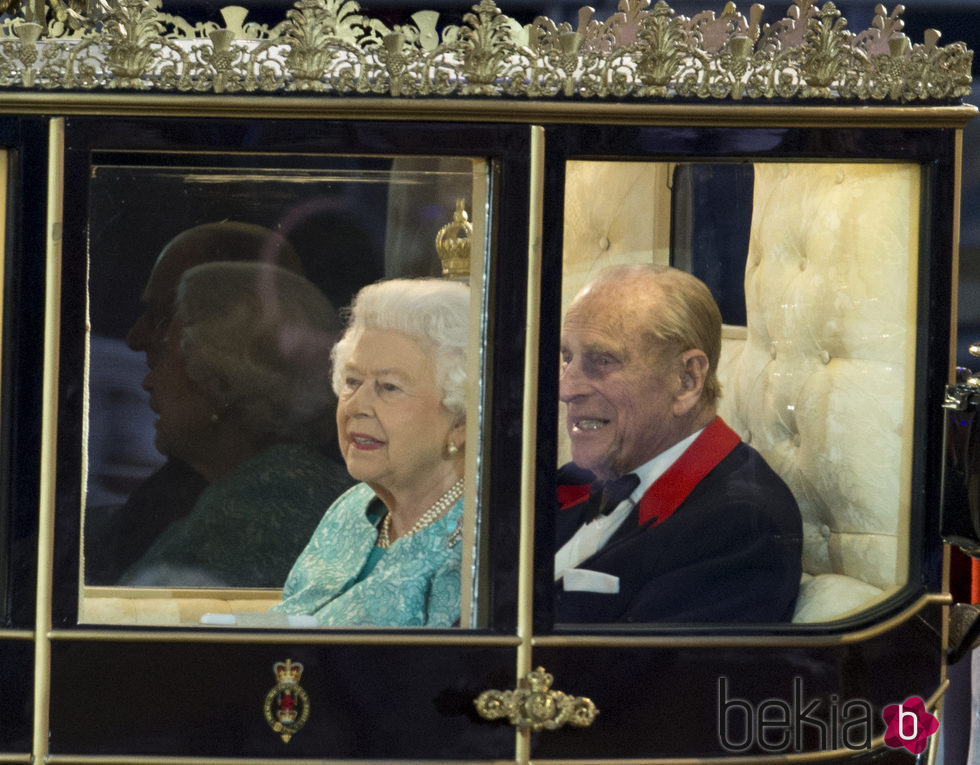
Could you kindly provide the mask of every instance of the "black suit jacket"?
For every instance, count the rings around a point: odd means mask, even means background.
[[[801,577],[802,523],[797,503],[787,486],[755,450],[741,442],[695,486],[673,515],[658,524],[648,522],[639,526],[637,506],[605,546],[576,567],[619,577],[619,594],[564,591],[562,579],[556,583],[556,620],[565,623],[640,622],[779,622],[791,619]],[[584,502],[558,511],[556,549],[560,548],[584,522]],[[568,464],[559,471],[559,484],[582,483],[584,471]]]

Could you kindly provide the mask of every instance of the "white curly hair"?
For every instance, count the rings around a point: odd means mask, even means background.
[[[333,388],[339,396],[344,386],[344,370],[361,335],[367,330],[386,330],[403,332],[413,337],[426,352],[431,354],[435,369],[436,381],[441,390],[443,406],[459,421],[465,420],[466,400],[466,367],[470,297],[469,288],[461,283],[438,278],[417,278],[380,281],[362,288],[347,311],[348,326],[343,336],[333,349]]]

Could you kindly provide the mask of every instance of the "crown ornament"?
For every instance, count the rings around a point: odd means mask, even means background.
[[[278,662],[274,664],[274,673],[279,683],[299,683],[303,670],[303,664],[292,662],[290,658],[284,662]]]
[[[470,271],[471,247],[473,227],[469,221],[464,199],[457,199],[452,222],[446,224],[438,230],[435,240],[435,246],[442,265],[442,273],[445,278],[460,280],[468,280]]]
[[[306,691],[298,684],[304,668],[302,664],[288,658],[283,662],[276,662],[272,668],[278,683],[265,695],[263,710],[266,721],[275,733],[279,734],[285,744],[307,723],[310,711],[310,701]]]
[[[29,0],[3,0],[11,12],[0,25],[0,88],[95,92],[121,90],[233,93],[301,92],[328,95],[610,99],[695,102],[770,99],[795,102],[839,101],[865,103],[957,102],[970,94],[972,54],[961,41],[940,47],[938,31],[927,29],[920,44],[903,34],[902,4],[890,11],[877,4],[871,28],[854,34],[833,2],[793,0],[783,20],[762,24],[763,5],[752,4],[746,17],[729,1],[720,14],[707,10],[689,18],[675,12],[664,0],[620,0],[618,10],[606,19],[597,18],[592,8],[582,7],[575,25],[541,16],[525,26],[505,14],[493,0],[480,0],[458,25],[439,27],[437,12],[418,10],[407,23],[392,27],[363,13],[357,0],[298,0],[278,25],[249,23],[242,9],[218,22],[192,23],[163,11],[162,0]],[[39,34],[21,26],[38,24]]]

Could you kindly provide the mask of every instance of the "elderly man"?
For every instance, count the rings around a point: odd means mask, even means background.
[[[802,523],[792,492],[755,450],[746,445],[715,413],[720,387],[716,374],[721,344],[721,315],[707,287],[693,275],[669,267],[645,266],[616,267],[602,272],[575,297],[565,317],[561,345],[560,399],[565,403],[573,462],[560,469],[555,566],[557,620],[563,622],[776,622],[791,619],[801,576]]]

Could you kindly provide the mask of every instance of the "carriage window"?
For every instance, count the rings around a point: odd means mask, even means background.
[[[71,305],[88,305],[85,367],[80,620],[88,623],[288,625],[447,626],[472,623],[480,422],[465,413],[478,411],[481,394],[481,285],[486,246],[489,174],[486,160],[473,158],[209,154],[166,155],[103,151],[93,153],[87,182],[88,216],[84,251],[65,250],[66,268],[87,255],[88,288],[65,282],[66,327],[72,327]],[[398,557],[429,559],[422,595],[384,606],[383,587],[411,590]],[[348,306],[363,287],[392,278],[412,280],[363,296],[362,329],[337,346],[349,320]],[[358,547],[360,558],[344,560],[345,575],[320,570],[343,528],[353,536],[342,552]],[[376,596],[351,598],[348,593],[374,585]],[[447,328],[439,335],[425,329],[434,323]],[[336,346],[339,361],[333,372],[330,353]]]
[[[914,164],[850,163],[645,163],[578,160],[566,164],[559,492],[555,566],[557,620],[564,623],[703,622],[807,623],[834,620],[869,607],[897,592],[907,582],[917,275],[920,216],[920,168]],[[649,325],[648,294],[673,308],[661,316],[663,332],[695,346],[714,334],[700,294],[684,276],[609,269],[659,263],[696,276],[719,308],[722,324],[716,388],[708,369],[716,352],[683,355],[640,333],[638,322]],[[594,484],[637,470],[619,498],[604,502]],[[652,459],[683,437],[690,447]],[[658,347],[669,362],[651,362]],[[617,496],[607,480],[604,494]]]

